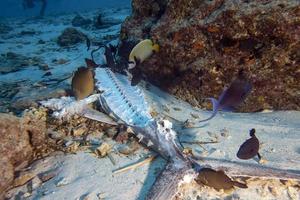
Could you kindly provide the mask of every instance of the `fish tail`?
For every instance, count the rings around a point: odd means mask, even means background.
[[[212,115],[208,118],[200,121],[198,122],[203,122],[207,121],[211,119],[216,115],[218,110],[219,104],[218,100],[217,100],[214,98],[208,98],[212,103],[213,107],[213,111]]]
[[[153,51],[157,53],[158,51],[159,53],[160,46],[158,44],[154,44],[152,47]]]

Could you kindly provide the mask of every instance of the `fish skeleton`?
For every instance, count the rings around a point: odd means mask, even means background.
[[[124,124],[132,129],[139,140],[141,142],[167,160],[168,164],[158,177],[145,199],[150,200],[163,200],[172,199],[177,195],[179,185],[186,180],[186,177],[191,177],[187,180],[195,180],[198,172],[202,169],[202,165],[206,167],[211,166],[214,168],[222,167],[231,169],[231,174],[241,176],[241,175],[260,176],[286,178],[292,178],[300,180],[300,174],[281,170],[272,169],[265,167],[249,167],[246,165],[241,166],[237,163],[204,159],[201,166],[196,162],[194,157],[183,153],[183,148],[179,141],[176,133],[172,128],[172,123],[166,120],[155,119],[150,114],[150,108],[145,99],[143,91],[137,86],[132,86],[130,82],[126,76],[113,72],[108,68],[103,68],[99,67],[95,69],[95,87],[102,93],[92,95],[82,100],[76,101],[70,97],[64,97],[60,99],[51,99],[40,103],[45,106],[55,110],[54,115],[58,117],[70,116],[76,113],[92,119],[108,123],[113,124],[112,119],[118,123]],[[111,118],[102,116],[100,112],[92,111],[88,108],[88,104],[98,100],[103,109]]]

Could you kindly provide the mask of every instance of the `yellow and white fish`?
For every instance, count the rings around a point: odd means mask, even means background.
[[[132,50],[129,56],[129,69],[130,69],[134,68],[137,64],[137,62],[141,63],[148,58],[155,52],[158,52],[159,50],[159,46],[158,44],[154,44],[150,39],[145,39],[137,44]]]

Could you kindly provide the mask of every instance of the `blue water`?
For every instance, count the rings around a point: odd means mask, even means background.
[[[55,14],[72,12],[83,11],[91,10],[91,9],[115,7],[130,6],[130,0],[48,0],[47,8],[46,10],[46,14]],[[35,8],[31,9],[24,10],[22,6],[22,0],[0,0],[0,17],[18,17],[31,16],[38,15],[40,7],[40,3],[36,3]]]

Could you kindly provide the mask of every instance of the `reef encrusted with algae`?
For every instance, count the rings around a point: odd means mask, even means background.
[[[160,45],[160,52],[142,64],[142,70],[149,80],[159,86],[194,105],[202,107],[209,107],[208,103],[202,100],[207,97],[216,97],[221,93],[224,86],[230,83],[235,73],[241,68],[245,70],[253,84],[253,90],[246,103],[240,110],[245,111],[256,111],[262,109],[293,110],[300,110],[299,98],[300,72],[300,57],[299,53],[300,43],[300,4],[298,0],[286,1],[247,1],[243,0],[235,1],[216,0],[212,1],[184,0],[154,0],[150,2],[143,0],[132,0],[132,15],[126,19],[122,26],[121,37],[123,41],[136,40],[146,38],[151,38]]]
[[[5,190],[14,185],[14,179],[16,176],[15,172],[19,169],[26,166],[33,160],[41,157],[49,152],[46,143],[46,112],[43,110],[31,110],[33,111],[23,113],[25,114],[21,118],[10,114],[1,114],[0,117],[0,161],[1,165],[0,176],[0,199],[2,198],[1,196]]]

